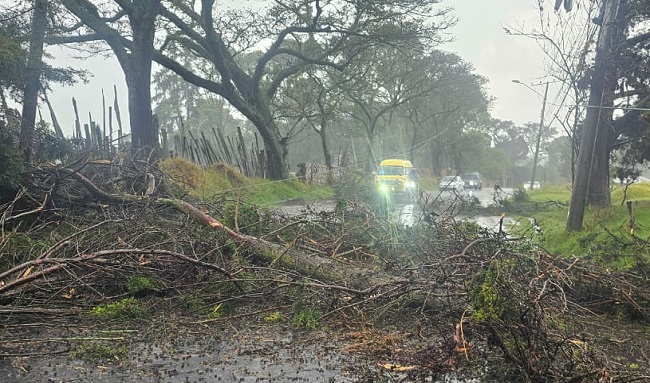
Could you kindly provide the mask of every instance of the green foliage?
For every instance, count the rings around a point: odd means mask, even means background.
[[[7,268],[15,266],[20,263],[30,260],[39,255],[49,247],[49,244],[45,241],[32,237],[27,234],[18,232],[14,232],[6,234],[4,242],[0,242],[0,268]]]
[[[509,171],[511,165],[510,160],[506,153],[501,150],[502,149],[488,147],[485,152],[479,165],[476,169],[481,172],[484,179],[491,180],[497,180],[502,179],[503,175]]]
[[[524,203],[530,201],[529,195],[528,195],[524,189],[518,188],[513,190],[512,201],[515,203]]]
[[[92,317],[102,321],[117,320],[115,321],[130,319],[134,319],[142,317],[146,314],[146,311],[135,298],[132,297],[126,298],[116,302],[98,306],[91,309],[90,314]]]
[[[134,294],[150,288],[153,284],[150,278],[141,276],[132,276],[127,280],[126,287],[130,294]]]
[[[304,306],[303,303],[298,301],[294,304],[293,309],[293,318],[292,323],[295,328],[302,328],[308,330],[315,330],[322,316],[320,310],[313,308]]]
[[[495,260],[485,272],[476,276],[470,283],[470,293],[469,295],[473,310],[472,316],[476,321],[480,323],[497,321],[503,316],[505,309],[502,300],[499,295],[499,284],[506,283],[500,279],[502,275],[499,270],[500,264]]]
[[[535,202],[547,202],[551,201],[560,203],[565,204],[570,202],[571,196],[571,185],[569,184],[552,185],[544,184],[540,189],[530,190],[526,191],[529,200]]]
[[[100,362],[121,361],[127,357],[127,350],[125,346],[117,347],[113,347],[97,343],[83,344],[75,350],[70,353],[71,357],[93,362]]]
[[[247,234],[253,234],[258,233],[261,228],[262,218],[261,211],[253,205],[233,202],[226,205],[224,209],[224,224],[232,228],[236,228],[240,231]]]
[[[216,303],[207,301],[203,294],[196,295],[184,294],[179,296],[179,302],[184,307],[186,312],[197,315],[207,317],[211,319],[217,319],[232,314],[235,310],[235,305],[230,301],[224,301]],[[230,294],[219,293],[219,295],[226,296]],[[224,289],[219,290],[224,292]]]
[[[178,297],[178,299],[183,308],[187,311],[191,313],[207,314],[208,312],[207,305],[204,300],[195,295],[183,294]]]
[[[290,180],[270,182],[268,180],[256,179],[251,180],[251,184],[247,189],[245,194],[248,202],[264,207],[274,206],[282,202],[292,201],[305,202],[328,198],[332,198],[333,194],[332,188],[327,185],[308,185],[295,178],[291,178]]]
[[[265,208],[273,206],[285,201],[299,201],[304,202],[333,197],[332,187],[325,185],[308,185],[294,178],[282,181],[271,181],[264,179],[249,179],[243,176],[238,170],[231,166],[222,164],[215,164],[205,170],[205,181],[195,193],[206,198],[217,195],[224,196],[231,200],[239,199],[247,204]]]
[[[283,318],[282,314],[278,311],[275,311],[270,313],[264,317],[264,320],[269,323],[273,323],[280,322]]]
[[[224,314],[226,310],[227,306],[224,307],[224,303],[223,302],[216,305],[212,308],[208,314],[208,318],[214,319],[221,318]]]
[[[8,87],[15,91],[21,88],[23,83],[23,79],[26,69],[25,64],[27,56],[27,52],[21,44],[20,36],[23,32],[22,27],[14,18],[5,18],[0,26],[0,82],[3,87]]]

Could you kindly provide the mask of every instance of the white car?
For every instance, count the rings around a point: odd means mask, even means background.
[[[533,181],[533,189],[540,189],[541,187],[541,186],[540,182],[535,181],[534,183]],[[523,186],[524,190],[529,190],[530,188],[530,182],[526,182]]]
[[[439,190],[448,190],[450,189],[455,191],[464,189],[464,182],[460,176],[445,176],[440,180],[439,185]]]

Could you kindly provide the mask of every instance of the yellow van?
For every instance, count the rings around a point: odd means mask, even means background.
[[[414,167],[410,161],[398,159],[386,159],[380,163],[375,173],[375,177],[374,181],[379,190],[383,192],[394,192],[398,193],[415,192],[417,187],[418,176]]]

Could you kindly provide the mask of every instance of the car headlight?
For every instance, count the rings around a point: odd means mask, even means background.
[[[408,189],[409,188],[415,188],[416,185],[415,182],[411,181],[407,181],[406,185]]]
[[[381,183],[383,184],[379,184],[378,188],[380,192],[386,193],[389,190],[388,185]]]

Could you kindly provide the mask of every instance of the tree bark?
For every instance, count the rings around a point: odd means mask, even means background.
[[[151,103],[151,74],[155,25],[155,20],[158,14],[160,0],[151,0],[134,4],[133,10],[129,15],[130,22],[133,34],[133,48],[130,55],[130,62],[125,70],[125,74],[128,91],[130,122],[132,135],[132,154],[148,156],[159,148],[158,138],[154,127]],[[154,153],[155,158],[160,153]]]
[[[240,112],[244,113],[255,126],[260,134],[264,143],[266,159],[266,176],[271,179],[276,180],[283,180],[289,178],[288,167],[285,158],[285,154],[286,150],[283,146],[279,131],[276,124],[271,117],[265,118],[258,116],[251,117],[255,112],[250,109],[254,109],[249,105],[242,109],[237,108]],[[259,108],[268,110],[268,105],[258,105]],[[270,112],[267,114],[270,116]]]
[[[582,229],[585,207],[587,200],[587,194],[591,175],[599,123],[601,119],[602,107],[606,83],[605,76],[610,73],[612,40],[613,34],[612,23],[616,16],[619,0],[608,0],[603,3],[604,11],[604,18],[597,45],[594,72],[592,76],[590,94],[585,122],[579,150],[570,208],[566,227],[566,231],[576,231]]]
[[[321,140],[321,146],[323,151],[324,159],[326,166],[329,171],[331,171],[333,167],[332,160],[327,141],[326,129],[325,124],[322,124],[320,129],[318,132],[319,135]]]
[[[586,204],[602,207],[611,206],[610,182],[610,178],[609,174],[610,170],[610,154],[612,150],[612,146],[616,135],[611,127],[613,109],[610,108],[601,110],[600,119],[594,150],[591,171],[586,198]],[[612,106],[614,89],[607,83],[603,106]]]
[[[29,52],[27,62],[26,80],[24,89],[22,115],[20,134],[20,145],[23,149],[24,161],[31,164],[33,158],[34,136],[36,115],[38,104],[38,96],[41,86],[42,59],[45,35],[47,27],[47,16],[48,0],[36,0],[33,11]]]
[[[602,207],[611,206],[610,182],[610,155],[614,147],[614,143],[620,132],[614,128],[613,109],[616,89],[618,85],[619,73],[610,52],[605,67],[605,72],[602,79],[604,86],[602,104],[603,108],[600,113],[600,118],[593,156],[592,166],[587,195],[587,204]],[[627,11],[625,4],[620,4],[615,10],[616,14],[612,16],[609,28],[611,29],[610,51],[617,49],[625,44],[625,36],[620,23]]]

